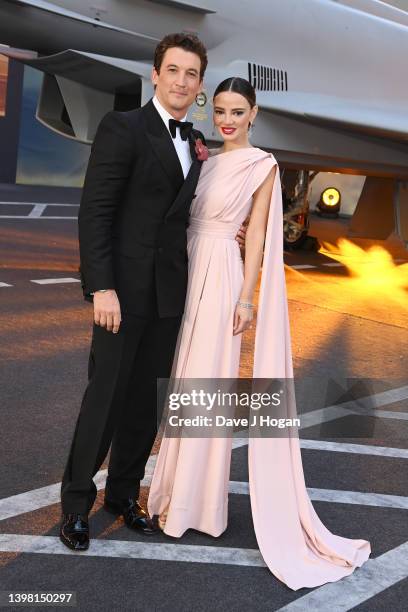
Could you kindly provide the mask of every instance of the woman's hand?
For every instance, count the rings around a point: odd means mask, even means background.
[[[242,332],[251,327],[251,322],[253,319],[253,308],[244,307],[237,303],[234,314],[233,335],[236,335]]]

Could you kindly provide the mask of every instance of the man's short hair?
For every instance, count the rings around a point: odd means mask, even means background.
[[[177,47],[193,53],[199,56],[201,65],[200,72],[200,80],[203,79],[208,62],[206,49],[204,45],[196,35],[189,33],[173,33],[165,36],[156,47],[154,58],[154,66],[158,74],[166,51],[171,48]]]

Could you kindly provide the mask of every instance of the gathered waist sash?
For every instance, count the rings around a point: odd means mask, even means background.
[[[240,227],[240,223],[232,222],[225,222],[213,220],[206,220],[194,217],[190,217],[188,229],[188,232],[213,238],[217,238],[234,240]]]

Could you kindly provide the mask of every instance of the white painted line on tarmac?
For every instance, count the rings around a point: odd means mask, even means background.
[[[61,482],[11,496],[6,498],[0,499],[0,521],[45,507],[60,502],[60,496]],[[158,455],[151,455],[145,469],[146,478],[141,482],[142,486],[146,486],[150,481],[156,461]],[[94,480],[97,490],[104,489],[107,475],[107,469],[102,469],[95,475]]]
[[[168,543],[149,543],[129,541],[92,539],[89,550],[79,553],[70,550],[60,542],[59,537],[51,536],[41,536],[10,534],[0,534],[0,552],[9,552],[50,554],[73,555],[77,560],[78,556],[129,558],[149,560],[176,561],[242,566],[259,567],[266,567],[259,550],[228,547],[189,545]]]
[[[408,576],[408,541],[376,558],[371,558],[349,576],[347,576],[336,582],[326,584],[280,608],[277,612],[304,612],[309,609],[315,612],[325,612],[329,610],[333,612],[346,612],[394,585]],[[372,609],[376,608],[374,603]]]
[[[80,204],[66,203],[50,203],[28,202],[11,202],[1,201],[0,205],[15,206],[31,206],[33,207],[29,214],[25,215],[0,215],[0,219],[20,219],[39,220],[37,219],[46,220],[77,220],[77,216],[65,216],[43,215],[44,212],[47,207],[74,207],[78,208]]]
[[[408,399],[408,386],[405,386],[344,402],[340,404],[336,404],[298,415],[301,423],[299,429],[304,429],[316,425],[332,421],[353,414],[361,414],[364,416],[373,416],[375,417],[408,420],[408,412],[402,412],[378,410],[378,407],[387,405],[397,401]],[[233,449],[248,445],[248,439],[243,437],[239,437],[240,433],[237,433],[232,443]],[[315,444],[338,444],[321,441],[316,441]],[[394,449],[395,452],[400,449]]]
[[[344,402],[340,404],[336,404],[299,415],[301,422],[301,429],[317,425],[350,415],[358,415],[405,420],[408,420],[408,412],[401,412],[378,410],[377,408],[394,402],[408,399],[408,386],[401,387]]]
[[[335,489],[333,490],[328,489],[312,488],[308,487],[307,490],[311,500],[335,503],[350,504],[367,506],[392,508],[408,510],[408,497],[378,493],[340,490]]]
[[[313,501],[320,501],[332,503],[352,504],[357,505],[392,508],[408,510],[408,497],[378,493],[350,491],[333,489],[324,489],[307,487],[309,498]],[[249,495],[249,483],[245,481],[229,481],[229,493],[234,494],[245,495]]]
[[[376,493],[311,488],[307,488],[310,499],[334,503],[356,504],[361,505],[402,509],[408,509],[408,497]],[[0,521],[43,508],[53,504],[59,503],[61,483],[57,483],[12,496],[0,500]],[[249,494],[249,486],[247,481],[229,481],[229,492],[233,494],[240,494],[245,495]],[[150,457],[145,477],[141,482],[142,486],[150,486],[157,455]],[[104,489],[107,475],[107,469],[98,472],[94,479],[97,490]]]
[[[300,447],[309,450],[320,450],[332,452],[337,452],[351,454],[361,454],[378,456],[396,458],[408,459],[408,449],[392,448],[373,445],[333,442],[329,442],[322,440],[300,439]],[[234,438],[232,444],[233,449],[239,448],[248,445],[248,438]]]
[[[72,551],[62,545],[58,537],[52,536],[9,534],[0,534],[0,551],[21,553],[71,555],[75,558],[84,557],[126,558],[196,563],[203,563],[266,568],[259,550],[228,547],[189,545],[177,543],[161,543],[92,539],[88,550],[80,553]],[[362,567],[356,568],[354,572],[338,581],[326,584],[280,608],[277,612],[302,612],[309,610],[324,612],[330,609],[336,612],[346,612],[396,584],[408,576],[408,541],[378,557],[368,559]]]
[[[35,206],[39,205],[44,206],[50,206],[75,207],[79,207],[79,204],[71,203],[48,203],[42,202],[44,203],[34,202],[27,202],[5,201],[0,201],[0,205],[5,205],[28,206]]]
[[[306,264],[299,264],[291,265],[289,264],[291,268],[296,269],[310,269],[318,267],[316,265]]]
[[[36,510],[59,502],[60,496],[60,483],[58,483],[5,498],[0,500],[0,520]],[[407,452],[403,449],[387,449],[383,447],[347,444],[320,441],[300,440],[300,445],[306,448],[314,447],[324,450],[336,450],[340,452],[352,452],[370,454],[382,454],[395,457],[407,458]],[[408,385],[359,399],[359,402],[369,401],[378,406],[400,400],[408,395]],[[149,484],[156,460],[158,455],[151,455],[146,466],[146,476],[142,483],[143,487]],[[107,470],[100,470],[93,479],[99,491],[104,488],[107,474]],[[248,440],[244,438],[233,438],[232,443],[233,450],[248,444]],[[326,416],[328,421],[335,417],[333,411]],[[328,409],[337,408],[339,406],[333,406]],[[342,406],[346,405],[350,402],[345,402]],[[387,499],[394,496],[386,496]]]
[[[32,209],[28,216],[30,218],[37,218],[41,217],[47,206],[46,204],[36,204]]]
[[[371,415],[371,411],[367,411],[364,415],[372,416],[391,419],[408,420],[408,412],[389,411],[377,410],[373,410]]]
[[[321,440],[300,439],[300,444],[301,448],[313,450],[320,450],[345,453],[356,454],[374,455],[384,457],[401,458],[408,459],[408,449],[393,448],[371,445],[334,442],[329,442]]]
[[[12,219],[45,220],[75,220],[79,219],[77,217],[65,216],[48,216],[30,217],[26,215],[25,216],[13,215],[0,215],[0,219]]]
[[[408,459],[408,449],[392,448],[372,445],[344,443],[330,442],[319,440],[299,439],[300,447],[305,449],[329,451],[352,454],[363,454],[387,457]],[[248,438],[235,438],[232,443],[233,450],[248,445]]]
[[[69,283],[76,283],[80,282],[80,280],[75,278],[68,277],[66,278],[57,278],[45,279],[31,280],[30,282],[42,285],[54,284]]]
[[[0,521],[20,515],[26,512],[32,512],[38,509],[57,503],[60,498],[60,492],[61,484],[57,482],[56,484],[50,485],[19,494],[14,495],[6,498],[0,499]]]
[[[142,542],[99,539],[92,539],[88,550],[79,553],[70,550],[60,542],[59,537],[51,536],[8,534],[0,534],[0,551],[20,553],[70,555],[74,558],[82,557],[131,558],[135,559],[214,564],[267,568],[259,550],[231,547],[188,545],[177,543],[166,543]],[[277,612],[302,612],[309,610],[320,612],[331,610],[335,612],[346,612],[396,584],[408,576],[408,541],[395,548],[375,558],[370,558],[360,567],[356,568],[354,572],[338,581],[326,584],[280,608]]]
[[[3,282],[0,282],[0,287],[12,287],[13,285]]]
[[[331,267],[344,267],[344,264],[343,264],[339,262],[331,262],[329,263],[325,263],[321,264],[324,266]]]
[[[325,408],[300,415],[301,423],[300,429],[303,429],[352,415],[358,415],[375,417],[402,420],[408,420],[408,413],[400,412],[388,411],[366,408],[359,404],[358,407],[353,408],[353,402],[349,402],[350,406],[344,406],[342,405],[329,407],[331,412],[328,412],[328,408]]]

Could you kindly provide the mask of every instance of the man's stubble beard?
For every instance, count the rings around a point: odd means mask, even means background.
[[[187,100],[183,101],[181,99],[179,104],[177,104],[177,99],[174,103],[169,101],[169,105],[175,110],[179,112],[184,111],[185,111],[186,114],[193,103],[195,98],[196,97],[193,98],[187,102]]]

